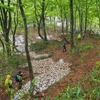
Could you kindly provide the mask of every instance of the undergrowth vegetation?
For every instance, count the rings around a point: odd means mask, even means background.
[[[18,67],[18,65],[24,65],[26,63],[26,59],[22,56],[18,54],[15,54],[15,55],[8,57],[7,64],[11,67]]]
[[[97,33],[92,36],[96,39],[100,39],[100,34]]]
[[[97,68],[93,68],[89,73],[89,74],[84,77],[81,81],[75,84],[74,82],[74,86],[72,85],[67,86],[65,91],[54,99],[57,100],[98,100],[100,97],[100,84],[99,86],[100,82],[100,64],[98,65],[99,67],[99,71]],[[88,84],[87,86],[85,85]]]
[[[72,49],[71,52],[72,54],[76,54],[90,49],[93,49],[94,47],[92,43],[87,43],[89,44],[84,43],[82,44],[78,44],[80,45],[74,46],[76,47]]]
[[[39,41],[35,43],[31,43],[30,48],[32,50],[36,52],[37,53],[49,47],[50,46],[54,46],[56,49],[61,47],[61,43],[59,41],[55,40],[51,40],[47,41],[42,40],[40,41]]]

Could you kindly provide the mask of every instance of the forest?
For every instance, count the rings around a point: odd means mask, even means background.
[[[0,0],[0,100],[100,100],[100,43],[100,0]]]

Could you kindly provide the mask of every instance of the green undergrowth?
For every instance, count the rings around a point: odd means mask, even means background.
[[[89,74],[84,77],[80,82],[76,83],[73,84],[75,85],[71,85],[67,86],[65,91],[54,99],[55,100],[98,100],[100,97],[100,84],[99,86],[100,82],[100,76],[99,78],[100,73],[100,69],[98,70],[97,68],[93,68],[89,73]],[[85,85],[88,84],[87,86]]]
[[[49,46],[53,46],[57,49],[61,47],[61,43],[59,41],[55,40],[51,40],[47,41],[42,40],[40,41],[39,41],[35,43],[31,43],[30,48],[32,50],[36,52],[37,53],[49,47]]]
[[[77,54],[84,51],[89,50],[94,48],[94,45],[91,43],[86,44],[88,43],[81,43],[81,44],[74,46],[76,47],[72,49],[71,52],[73,54]]]
[[[90,73],[85,76],[84,77],[80,82],[72,84],[73,85],[69,85],[67,86],[65,91],[61,94],[57,96],[54,100],[98,100],[100,97],[100,62],[96,62],[96,68],[94,68],[89,72]]]
[[[100,39],[100,34],[94,34],[93,37],[97,39]]]
[[[22,56],[18,54],[14,54],[16,55],[13,55],[9,57],[8,58],[8,59],[6,63],[11,67],[18,67],[20,65],[24,65],[26,62],[26,58],[25,58]]]
[[[79,59],[81,63],[84,63],[85,59],[88,55],[88,53],[84,53],[86,52],[82,53],[81,54],[80,59]]]

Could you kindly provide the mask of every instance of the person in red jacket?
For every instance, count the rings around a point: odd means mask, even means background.
[[[91,32],[88,32],[88,35],[91,36]]]

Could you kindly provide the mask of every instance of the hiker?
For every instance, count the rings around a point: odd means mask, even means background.
[[[20,71],[14,75],[14,78],[17,83],[19,83],[19,87],[17,88],[21,89],[23,80],[23,73]]]
[[[81,34],[79,33],[77,37],[80,42],[81,40]]]
[[[68,43],[64,42],[62,46],[63,53],[64,52],[66,51],[66,44]]]
[[[13,83],[10,75],[7,75],[5,82],[5,87],[8,89],[6,90],[8,94],[9,92],[11,95],[12,85]]]
[[[88,32],[88,35],[91,36],[91,32]]]
[[[85,35],[86,34],[82,33],[82,39],[84,40]]]

